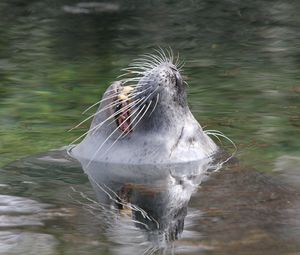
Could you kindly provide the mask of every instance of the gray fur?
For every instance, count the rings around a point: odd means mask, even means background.
[[[198,160],[209,157],[216,152],[218,148],[215,144],[203,131],[200,125],[195,119],[189,109],[186,97],[186,88],[177,67],[166,59],[161,63],[157,64],[152,68],[142,72],[141,76],[136,85],[135,93],[139,93],[132,99],[135,100],[149,96],[143,105],[150,105],[148,110],[143,118],[130,134],[120,138],[121,133],[113,119],[101,125],[101,127],[96,129],[97,126],[108,118],[114,113],[112,109],[102,110],[114,100],[107,100],[102,102],[92,122],[89,132],[82,142],[72,149],[71,154],[80,161],[84,160],[86,162],[94,161],[135,164],[157,164],[186,162]],[[113,83],[104,94],[102,98],[108,98],[126,83],[122,80]],[[159,97],[155,110],[150,114],[152,109],[158,93]],[[142,106],[138,105],[131,110],[139,110]]]

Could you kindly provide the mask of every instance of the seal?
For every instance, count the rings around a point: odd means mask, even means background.
[[[96,214],[111,215],[108,219],[113,219],[112,227],[108,229],[113,236],[117,236],[118,241],[125,244],[122,233],[126,233],[125,238],[129,235],[132,242],[136,236],[139,236],[139,242],[145,243],[150,241],[149,245],[153,246],[164,246],[167,242],[179,239],[184,227],[184,222],[188,212],[187,207],[192,194],[207,177],[207,170],[213,167],[211,160],[208,157],[206,160],[196,161],[186,163],[172,164],[143,165],[115,164],[93,161],[85,171],[89,179],[95,193],[98,203],[102,207]],[[142,254],[142,252],[136,252],[133,254]],[[131,231],[134,230],[134,234],[130,235]],[[114,220],[118,217],[118,223]]]
[[[86,137],[79,144],[70,149],[69,154],[80,161],[88,164],[92,161],[132,164],[158,164],[188,162],[202,159],[211,156],[218,151],[218,147],[203,130],[190,111],[187,101],[186,84],[181,76],[182,64],[179,64],[178,57],[175,62],[172,52],[157,51],[157,54],[147,54],[131,63],[128,68],[122,69],[126,72],[121,75],[122,79],[111,84],[104,94],[102,99],[94,105],[100,104],[98,110],[87,119],[93,118],[90,129],[75,141],[84,136]]]

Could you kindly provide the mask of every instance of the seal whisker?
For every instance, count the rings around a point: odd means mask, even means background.
[[[139,119],[132,128],[133,130],[135,128],[145,115],[149,109],[152,103],[152,100],[151,100],[148,105],[141,117]]]
[[[83,114],[85,113],[95,106],[105,101],[113,98],[116,97],[116,96],[119,92],[118,91],[114,93],[110,96],[102,99],[98,101],[92,105],[90,106],[81,113]]]
[[[158,89],[158,87],[152,91],[143,101],[141,104],[143,104],[155,93]],[[143,93],[147,90],[151,88],[149,87],[142,92]]]
[[[142,97],[144,98],[138,99],[130,103],[124,107],[123,107],[117,111],[113,114],[111,115],[101,123],[100,124],[102,125],[98,126],[100,125],[98,124],[95,130],[93,131],[95,132],[107,121],[111,119],[116,117],[119,114],[130,109],[131,108],[136,106],[146,97]],[[114,122],[114,119],[113,120]]]
[[[151,253],[153,249],[153,245],[150,245],[147,247],[146,248],[141,255],[149,255],[150,253],[150,251]]]
[[[143,108],[147,105],[143,105],[143,107],[140,112],[139,112],[137,116],[136,115],[132,122],[132,125],[134,122],[134,125],[132,126],[132,130],[134,130],[134,129],[144,116],[150,107],[150,106],[152,102],[151,100],[147,108],[140,118],[139,118],[135,124],[134,121],[136,120],[139,115],[143,110]],[[127,133],[124,135],[122,132],[123,137],[121,138],[125,138],[129,133]]]
[[[131,84],[130,87],[134,88],[135,91],[139,91],[137,89],[141,87],[146,84],[146,82],[149,80],[146,80],[142,82],[138,81],[139,82],[135,84]],[[132,91],[131,93],[133,93]]]
[[[140,77],[134,77],[132,78],[126,78],[122,80],[124,83],[127,83],[131,81],[138,81],[142,78]]]
[[[133,70],[137,71],[135,70],[144,70],[141,72],[147,71],[150,69],[148,67],[136,66],[130,66],[128,67],[125,69],[125,68],[122,70],[128,70],[126,71],[130,70],[129,71]]]
[[[160,59],[156,56],[151,55],[153,54],[148,53],[147,54],[143,54],[138,58],[134,59],[134,61],[140,61],[149,63],[155,65],[155,66],[160,63]]]
[[[135,91],[138,91],[139,88],[142,87],[147,84],[148,81],[151,81],[149,80],[143,80],[143,81],[133,85],[132,83],[131,87],[134,87]],[[144,90],[145,91],[147,90],[152,87],[149,87]]]
[[[159,57],[155,55],[149,54],[143,54],[145,55],[141,55],[143,56],[147,59],[143,59],[141,60],[146,62],[148,61],[152,61],[155,66],[157,66],[161,64],[162,63],[162,59]]]
[[[101,189],[109,198],[110,199],[116,203],[135,211],[139,211],[142,215],[143,217],[148,219],[151,221],[152,221],[151,219],[144,210],[135,205],[131,204],[130,204],[125,201],[114,192],[114,191],[107,187],[107,185],[103,184],[109,191],[111,191],[114,196],[116,196],[117,199],[113,198],[113,197],[105,188],[101,186],[99,182],[98,182],[90,175],[89,174],[89,178],[95,183],[97,187]]]
[[[123,138],[127,136],[127,134],[128,134],[130,133],[125,133],[127,129],[125,129],[118,137],[111,145],[104,153],[105,156],[106,154],[115,144],[122,136]],[[142,108],[137,115],[136,115],[132,121],[133,124],[134,122],[138,117],[139,115],[143,110]],[[135,113],[131,114],[132,117],[138,110],[139,110],[138,108],[135,112]],[[145,104],[143,107],[144,109]]]
[[[146,255],[152,255],[156,252],[160,250],[160,248],[158,247],[152,246],[150,250],[148,251],[146,251],[148,252],[144,254]]]
[[[157,56],[152,54],[143,54],[142,56],[145,58],[140,58],[136,60],[140,60],[146,62],[152,63],[156,66],[160,64],[161,63],[161,59]]]
[[[138,59],[130,64],[129,66],[135,66],[137,67],[141,65],[146,67],[150,67],[151,69],[155,67],[156,67],[155,63],[152,62],[154,61],[145,58],[142,58]]]
[[[185,65],[185,61],[183,60],[181,60],[178,64],[178,68],[176,68],[180,71],[182,71],[182,69],[184,66]]]
[[[90,164],[94,159],[95,157],[101,149],[117,130],[119,130],[119,127],[118,127],[114,129],[111,133],[98,148],[95,153],[94,153],[92,157],[87,165],[88,168]],[[120,125],[122,125],[135,113],[140,109],[138,109],[136,110],[123,121]],[[139,111],[142,111],[145,106],[145,104],[142,109]]]
[[[130,64],[130,68],[137,69],[141,69],[142,66],[146,72],[150,71],[157,66],[157,64],[146,60],[141,60],[138,62],[134,62],[131,66]]]
[[[153,66],[155,67],[157,63],[154,62],[154,59],[148,58],[150,57],[143,56],[143,57],[135,59],[132,63],[129,64],[129,66],[134,66],[138,64],[138,65],[141,64],[147,64],[149,66]]]
[[[132,102],[136,102],[138,103],[134,104],[128,108],[127,106],[127,110],[124,106],[121,110],[120,108],[120,111],[123,112],[130,109],[131,108],[138,106],[138,104],[141,102],[139,101],[140,102],[134,101]],[[113,123],[115,123],[115,119],[114,118],[106,125],[109,126]],[[118,114],[115,115],[115,116],[116,117]]]
[[[117,79],[118,79],[125,76],[129,75],[130,73],[127,72],[122,74],[118,76],[117,75]]]
[[[121,70],[124,71],[128,71],[128,73],[133,74],[145,75],[143,74],[146,72],[142,72],[140,71],[134,70],[131,68],[125,68]]]
[[[124,80],[134,78],[138,79],[137,80],[142,78],[145,74],[147,72],[143,72],[143,74],[140,73],[135,71],[129,71],[126,73],[126,77],[124,74],[125,77],[123,78]]]
[[[173,52],[170,46],[167,47],[170,49],[166,49],[166,55],[169,63],[173,63]]]
[[[149,115],[149,117],[150,117],[156,108],[157,105],[159,100],[159,92],[156,97],[156,101],[154,106],[152,110]]]
[[[118,104],[118,102],[113,102],[111,103],[105,107],[97,111],[93,114],[86,118],[74,127],[69,130],[70,131],[71,131],[75,129],[90,119],[100,113]]]
[[[127,80],[132,78],[136,78],[137,81],[141,79],[143,76],[139,74],[134,73],[130,71],[126,73],[120,77],[119,78],[123,77],[122,81]]]
[[[141,81],[141,82],[135,84],[136,87],[139,87],[147,84],[147,82],[151,81],[151,80],[147,78],[148,79],[142,79],[144,80],[139,79],[138,81],[142,80]]]
[[[156,49],[154,49],[159,55],[160,59],[160,63],[168,62],[168,61],[167,57],[163,54],[162,53],[162,52]]]
[[[161,62],[168,62],[167,58],[163,50],[159,45],[158,48],[159,49],[154,49],[154,52],[155,50],[158,54],[158,56],[161,60]]]
[[[102,100],[100,100],[98,101],[92,105],[90,106],[81,113],[84,114],[92,108],[97,105],[101,103]]]
[[[77,200],[70,195],[71,198],[78,202],[82,205],[89,207],[92,209],[97,210],[99,210],[99,208],[94,207],[97,206],[104,210],[110,209],[109,205],[103,204],[105,203],[100,203],[99,201],[95,201],[95,200],[89,197],[84,192],[80,191],[79,191],[72,186],[70,187],[73,192],[78,194],[84,199],[85,199],[90,202],[96,206],[92,206],[88,204],[81,202],[78,200]]]
[[[149,70],[150,70],[156,66],[154,65],[150,62],[143,60],[138,60],[140,61],[136,61],[132,62],[129,66],[131,67],[135,67],[138,68],[142,66],[143,67],[144,67]]]
[[[138,95],[145,93],[146,91],[150,89],[150,87],[147,88],[141,91],[135,92],[131,94],[131,98],[133,98]]]
[[[125,107],[119,110],[112,115],[110,116],[106,119],[89,130],[83,134],[81,135],[70,143],[69,146],[70,146],[76,142],[81,138],[91,132],[95,130],[95,131],[99,129],[104,123],[112,118],[116,117],[115,116],[123,111],[128,109],[136,105],[146,97],[142,97],[141,99],[136,99],[138,100],[134,101],[131,103],[132,105],[129,104]]]
[[[177,55],[176,60],[174,64],[178,69],[178,65],[180,60],[179,52],[177,52]]]
[[[167,60],[169,60],[164,51],[160,46],[158,46],[159,50],[155,49],[155,50],[162,58],[162,62],[170,62]]]
[[[104,185],[107,189],[107,190],[111,191],[113,195],[115,195],[118,200],[113,199],[115,202],[129,208],[132,210],[139,211],[142,215],[145,218],[150,219],[148,220],[152,221],[150,217],[148,216],[147,212],[143,210],[143,209],[136,205],[132,204],[130,204],[123,199],[114,191],[104,183],[103,182],[103,187]]]
[[[154,67],[152,68],[148,66],[142,65],[144,64],[138,64],[140,65],[131,66],[129,70],[128,68],[129,73],[131,70],[136,71],[141,71],[145,73],[146,73],[152,70]]]
[[[141,99],[145,98],[141,104],[143,104],[147,101],[147,99],[153,95],[155,93],[158,88],[154,90],[147,98],[144,97]],[[133,125],[131,129],[133,130],[137,124],[145,114],[148,110],[152,101],[151,100],[145,112],[137,123],[134,126]],[[137,118],[142,111],[145,106],[144,104],[142,108],[141,110],[134,118],[131,123],[133,123]],[[127,129],[127,127],[122,133],[120,136],[120,137],[124,134]],[[119,124],[121,125],[124,124],[127,120],[126,118],[123,123]],[[126,133],[124,137],[123,135],[123,138],[127,136],[130,133]],[[128,118],[129,119],[134,113],[135,115],[135,112],[131,114]],[[119,139],[118,137],[117,140]]]
[[[94,157],[100,150],[109,139],[119,128],[118,126],[105,140],[99,147],[93,156],[93,157],[90,161],[89,164],[93,159]],[[127,120],[131,118],[137,111],[139,111],[138,107],[137,109],[132,112],[120,125],[124,124]],[[123,130],[122,134],[124,132]]]
[[[222,145],[222,142],[217,134],[209,132],[204,132],[208,135],[211,135],[215,137],[217,140],[218,138],[218,140]]]
[[[127,67],[122,69],[125,70],[130,70],[134,69],[135,71],[135,69],[139,70],[143,70],[147,71],[151,70],[151,68],[147,66],[142,66],[142,64],[137,64],[139,63],[135,62],[133,63]],[[145,63],[144,61],[143,63]],[[150,66],[150,63],[149,64]]]
[[[171,47],[172,46],[168,46],[170,51],[170,57],[171,63],[173,63],[174,57],[174,53]]]
[[[219,136],[225,139],[231,143],[234,147],[234,152],[232,154],[226,161],[222,162],[222,164],[226,163],[228,161],[234,156],[237,151],[237,147],[235,143],[229,138],[220,131],[216,130],[204,130],[203,132],[208,135],[212,135],[217,138]],[[218,139],[219,141],[221,140],[219,139]]]
[[[138,93],[136,93],[132,95],[129,97],[127,98],[129,99],[125,101],[130,101],[130,99],[134,98],[139,94],[143,93],[149,89],[149,88],[146,89]],[[138,104],[142,101],[135,100],[137,101],[133,101],[132,103],[137,102],[136,104],[130,105],[130,109],[131,108],[138,106]],[[125,111],[128,110],[129,109],[127,106],[127,109],[124,107],[118,111],[123,111],[121,110]],[[109,126],[113,123],[115,122],[114,118],[112,121],[107,124]],[[144,101],[140,104],[142,104],[146,101]],[[146,100],[149,98],[147,97],[145,100]],[[143,101],[143,98],[142,99]]]

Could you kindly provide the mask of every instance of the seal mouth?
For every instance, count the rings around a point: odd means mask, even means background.
[[[128,109],[128,106],[130,102],[127,100],[122,101],[124,100],[117,99],[118,101],[115,110],[116,115],[115,118],[116,123],[121,132],[127,133],[131,133],[132,132],[131,113],[132,112],[130,106]]]
[[[115,110],[114,108],[115,121],[117,126],[122,133],[127,134],[131,133],[133,129],[132,126],[132,120],[131,122],[132,114],[132,109],[131,105],[130,92],[134,89],[130,86],[120,87],[119,92],[117,97],[115,100]]]

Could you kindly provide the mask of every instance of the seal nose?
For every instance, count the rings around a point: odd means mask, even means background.
[[[183,80],[178,70],[174,67],[170,67],[175,78],[175,85],[178,86],[182,86],[183,82]]]

